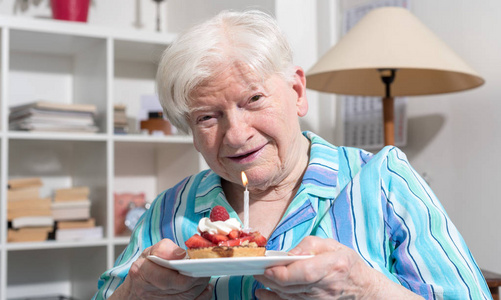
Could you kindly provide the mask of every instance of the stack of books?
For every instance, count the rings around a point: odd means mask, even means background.
[[[114,133],[117,134],[127,134],[129,130],[128,125],[126,113],[126,106],[121,104],[115,104],[114,107]]]
[[[41,179],[37,177],[31,177],[27,178],[19,178],[8,180],[7,203],[7,218],[9,222],[8,236],[7,238],[8,242],[30,242],[43,241],[47,240],[49,233],[53,231],[54,220],[52,216],[51,205],[51,198],[40,198],[40,189],[42,185]]]
[[[62,241],[88,239],[97,239],[103,237],[103,230],[102,226],[96,226],[95,221],[90,214],[91,202],[89,199],[89,188],[85,186],[79,186],[81,187],[76,187],[60,189],[56,189],[54,193],[54,200],[52,204],[52,215],[57,224],[55,232],[55,240]]]
[[[48,132],[94,133],[99,130],[96,125],[95,120],[97,109],[95,105],[85,104],[67,104],[44,101],[37,101],[31,103],[10,107],[9,126],[11,130],[41,131]]]

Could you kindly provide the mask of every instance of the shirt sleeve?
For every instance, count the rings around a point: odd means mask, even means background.
[[[488,288],[479,268],[461,235],[448,216],[437,198],[427,184],[410,165],[404,153],[394,147],[386,147],[374,162],[379,167],[381,208],[384,218],[384,234],[387,240],[387,254],[385,272],[390,273],[405,287],[427,299],[491,299]],[[361,182],[363,182],[365,174],[361,174]]]
[[[159,206],[161,207],[165,192],[157,197],[153,202],[150,208],[142,215],[131,236],[129,244],[126,248],[120,255],[115,262],[114,267],[108,270],[101,275],[98,282],[98,290],[92,299],[97,300],[107,299],[124,281],[133,262],[136,261],[144,250],[161,240],[160,228],[157,223],[159,219],[158,214],[162,211]]]

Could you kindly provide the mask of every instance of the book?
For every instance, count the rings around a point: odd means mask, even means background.
[[[91,203],[88,199],[83,201],[56,202],[53,202],[51,205],[53,218],[57,221],[78,220],[84,220],[90,218],[90,209]]]
[[[42,209],[38,208],[36,209],[23,209],[7,210],[7,217],[8,221],[12,221],[14,219],[22,217],[26,217],[45,216],[52,216],[53,214],[52,210],[49,208]]]
[[[30,187],[41,187],[42,183],[41,178],[37,177],[26,177],[24,178],[15,178],[8,180],[8,188],[10,189],[14,189]]]
[[[95,124],[94,116],[90,113],[68,112],[64,112],[42,111],[34,109],[30,109],[29,111],[25,112],[19,112],[15,114],[9,114],[9,123],[11,127],[17,127],[21,126],[25,124],[42,124],[65,125],[72,125],[91,126]]]
[[[52,213],[53,218],[57,221],[76,220],[80,220],[89,219],[90,217],[90,210],[87,208],[75,208],[71,209],[65,209],[53,210]]]
[[[103,238],[103,226],[95,226],[97,227],[85,228],[79,228],[57,229],[55,232],[55,240],[58,241],[85,240],[90,239],[98,239]]]
[[[32,227],[53,227],[54,225],[54,220],[52,216],[32,216],[28,217],[21,217],[12,219],[11,224],[12,228],[19,229],[17,228]]]
[[[16,106],[10,108],[9,123],[9,129],[14,130],[41,131],[50,132],[95,133],[100,129],[95,125],[95,114],[97,110],[96,105],[84,104],[69,104],[44,101],[36,101],[27,104]]]
[[[53,227],[48,226],[46,227],[34,227],[15,229],[8,229],[7,240],[9,242],[36,242],[43,241],[47,240],[49,233],[53,231]]]
[[[39,199],[40,197],[40,188],[38,187],[27,187],[25,188],[8,189],[7,192],[7,201],[12,202],[24,200],[28,200]]]
[[[90,191],[89,187],[85,186],[80,186],[76,187],[66,188],[56,189],[54,192],[54,202],[76,201],[88,200],[88,197],[90,193]]]
[[[91,201],[87,199],[83,200],[76,201],[58,202],[53,202],[51,203],[51,207],[53,210],[64,209],[86,208],[89,209],[91,205]]]
[[[25,199],[13,201],[8,201],[7,205],[8,209],[8,210],[31,209],[49,209],[51,208],[51,204],[52,202],[50,198],[35,198],[33,199]]]
[[[55,120],[89,124],[87,123],[93,123],[95,116],[93,112],[70,111],[52,110],[47,110],[30,107],[30,108],[13,111],[9,114],[9,122],[15,121],[21,119],[25,119],[38,120],[42,121],[45,120],[47,121],[57,119]]]
[[[60,132],[81,133],[95,133],[99,131],[99,129],[97,126],[65,124],[40,123],[39,123],[17,122],[9,126],[10,130],[17,130],[39,132]]]
[[[96,223],[94,218],[90,218],[86,220],[66,221],[58,221],[56,227],[58,229],[63,229],[82,228],[88,228],[95,227]]]
[[[41,100],[39,101],[34,101],[30,103],[10,107],[10,111],[11,113],[32,108],[42,110],[65,111],[82,112],[86,112],[97,113],[97,107],[91,104],[69,103],[64,103],[45,101]]]

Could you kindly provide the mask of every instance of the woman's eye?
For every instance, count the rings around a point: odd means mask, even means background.
[[[254,95],[253,98],[252,96],[249,102],[252,102],[250,103],[258,101],[264,96],[259,94],[258,95]]]
[[[207,121],[211,119],[212,117],[213,116],[206,115],[204,116],[202,116],[197,119],[197,123],[199,123]]]

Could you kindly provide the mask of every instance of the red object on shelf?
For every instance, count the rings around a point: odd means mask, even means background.
[[[90,0],[51,0],[51,6],[53,17],[53,19],[62,20],[82,22],[87,22],[88,13],[90,2]]]

